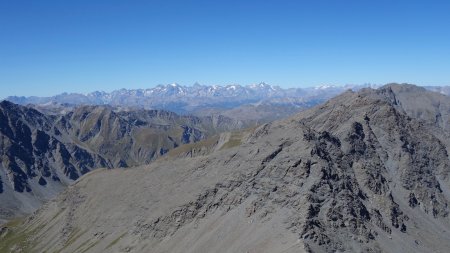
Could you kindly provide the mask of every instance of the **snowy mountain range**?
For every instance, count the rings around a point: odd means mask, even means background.
[[[173,84],[161,85],[152,88],[142,89],[121,89],[110,92],[97,91],[86,94],[74,93],[63,93],[55,96],[47,97],[37,97],[9,96],[6,100],[23,105],[31,104],[40,105],[50,104],[85,105],[108,105],[126,107],[135,107],[147,109],[161,109],[170,110],[179,113],[192,113],[205,108],[218,110],[235,108],[243,105],[254,104],[266,104],[287,105],[301,107],[308,105],[313,105],[324,101],[348,89],[358,90],[365,87],[370,87],[374,88],[374,84],[337,86],[326,85],[308,88],[283,88],[265,83],[254,84],[245,86],[235,84],[223,86],[217,85],[201,85],[197,83],[191,86],[186,86],[174,83]]]

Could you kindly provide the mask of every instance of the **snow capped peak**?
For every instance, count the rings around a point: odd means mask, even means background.
[[[61,103],[84,104],[108,104],[115,105],[140,106],[150,108],[155,105],[165,105],[174,103],[178,106],[186,104],[207,104],[217,100],[226,103],[234,103],[237,101],[257,101],[271,99],[276,99],[287,101],[286,99],[302,97],[314,97],[327,98],[349,89],[356,90],[363,88],[370,87],[375,88],[379,86],[375,84],[363,84],[357,85],[350,84],[343,86],[327,84],[313,87],[295,88],[282,88],[278,86],[273,86],[264,82],[261,82],[243,86],[233,83],[225,85],[203,85],[196,83],[190,86],[186,86],[175,83],[160,84],[151,88],[141,89],[120,89],[109,92],[100,91],[85,94],[65,93],[47,98],[29,97],[31,98],[15,98],[15,101],[22,104],[33,103],[42,103],[42,101],[56,101]]]
[[[335,88],[337,86],[331,85],[320,85],[315,87],[314,88],[314,89],[319,90],[323,90],[331,88]]]
[[[225,99],[229,98],[238,99],[253,99],[274,98],[295,96],[295,94],[304,94],[308,89],[312,92],[321,93],[333,92],[333,94],[347,87],[328,85],[322,85],[305,89],[296,88],[286,89],[263,82],[256,83],[244,86],[237,84],[220,85],[216,84],[212,85],[203,85],[196,83],[190,86],[185,86],[175,83],[160,84],[152,88],[140,89],[120,89],[109,93],[102,91],[93,92],[85,95],[89,101],[94,101],[97,103],[117,103],[114,101],[121,101],[125,98],[133,100],[148,99],[158,100],[185,99],[189,100],[199,98],[210,99],[220,97]],[[59,97],[67,96],[71,96],[75,97],[75,95],[63,94]],[[366,84],[364,86],[376,86]]]
[[[237,89],[236,85],[230,85],[225,88],[228,90],[236,90]]]
[[[277,86],[273,86],[264,82],[262,82],[258,84],[253,84],[246,86],[249,88],[255,90],[263,90],[269,92],[271,92],[276,91],[281,89]]]

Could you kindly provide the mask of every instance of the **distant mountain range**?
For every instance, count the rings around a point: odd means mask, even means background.
[[[381,85],[370,84],[337,86],[331,85],[325,85],[307,88],[283,88],[263,83],[244,86],[238,85],[205,85],[195,84],[191,86],[186,86],[174,83],[145,89],[121,89],[110,92],[96,91],[87,94],[73,93],[64,93],[49,97],[38,97],[10,96],[5,99],[14,103],[24,105],[32,104],[50,108],[62,105],[66,106],[83,105],[109,105],[119,107],[131,107],[147,109],[161,109],[170,111],[180,114],[199,114],[203,116],[205,112],[216,113],[244,106],[245,111],[249,110],[248,106],[252,107],[252,113],[256,110],[255,107],[261,106],[274,106],[284,108],[308,108],[323,102],[349,89],[356,91],[362,88],[377,88]],[[428,86],[427,89],[447,95],[450,95],[450,86]],[[289,115],[280,115],[284,117]],[[270,118],[275,119],[280,117]]]
[[[149,109],[162,109],[184,114],[188,113],[190,114],[206,109],[224,110],[250,104],[266,104],[285,105],[303,107],[306,105],[314,105],[343,92],[348,89],[356,90],[374,85],[321,86],[310,88],[291,88],[285,89],[264,83],[245,86],[237,85],[230,85],[224,86],[214,85],[210,86],[195,84],[192,86],[185,86],[177,84],[159,85],[153,88],[145,89],[122,89],[111,92],[96,91],[88,94],[70,93],[64,93],[50,97],[25,97],[11,96],[6,98],[6,100],[23,105],[31,104],[42,105],[58,104],[77,105],[106,105],[126,107],[135,107]]]

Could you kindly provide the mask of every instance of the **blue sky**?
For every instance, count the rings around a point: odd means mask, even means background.
[[[450,1],[402,1],[369,0],[253,1],[216,0],[202,1],[171,0],[151,1],[97,1],[50,1],[0,0],[0,98],[12,95],[51,95],[63,92],[87,92],[97,90],[109,91],[121,88],[145,88],[172,82],[188,85],[198,82],[202,84],[227,84],[236,83],[244,85],[262,81],[283,87],[298,87],[325,84],[345,84],[407,82],[423,85],[450,85]]]

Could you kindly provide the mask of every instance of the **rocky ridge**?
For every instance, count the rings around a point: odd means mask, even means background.
[[[378,90],[365,89],[358,92],[349,91],[319,106],[282,121],[266,124],[242,134],[239,143],[200,154],[191,158],[161,158],[151,165],[131,170],[97,171],[90,173],[24,221],[3,228],[0,250],[20,249],[32,252],[52,251],[71,252],[144,252],[338,252],[445,252],[450,246],[450,225],[448,203],[450,199],[450,161],[448,155],[449,141],[446,125],[431,119],[430,115],[416,114],[412,104],[406,106],[404,92],[420,93],[424,96],[436,96],[413,86],[388,85]],[[428,108],[430,100],[425,99],[415,105],[419,108]],[[438,111],[425,111],[432,115]]]

